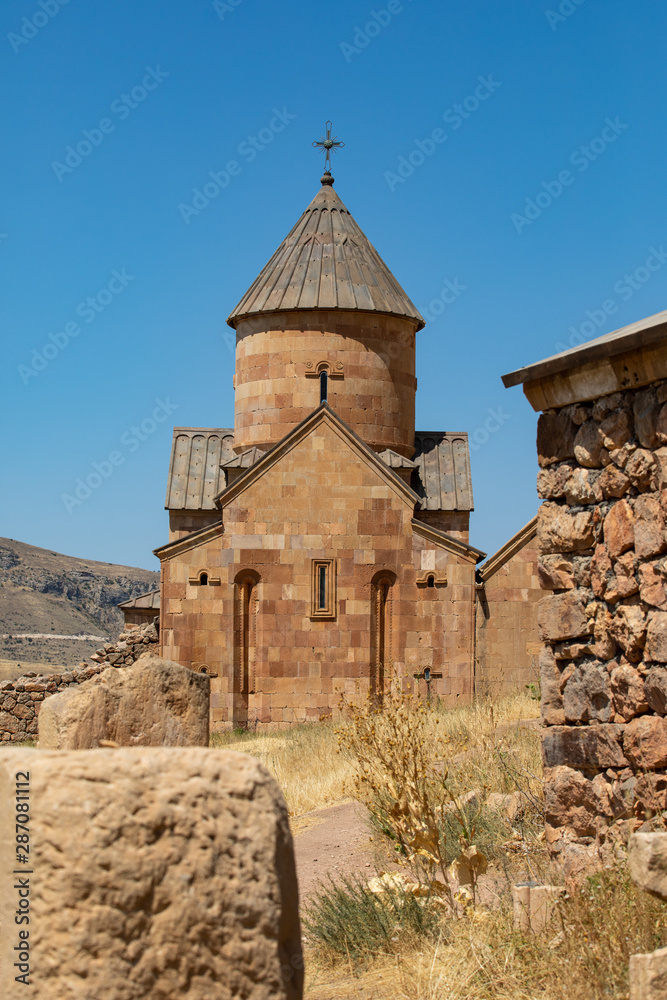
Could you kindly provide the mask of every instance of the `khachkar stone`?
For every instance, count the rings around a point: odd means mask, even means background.
[[[43,749],[73,749],[96,748],[103,739],[124,746],[207,746],[209,741],[209,714],[210,682],[207,675],[195,672],[174,662],[151,656],[144,656],[134,664],[122,670],[111,667],[77,687],[70,688],[44,702],[38,718],[39,746]]]
[[[294,858],[286,807],[277,784],[257,760],[236,752],[198,748],[133,748],[63,751],[9,748],[0,750],[0,895],[6,916],[16,910],[28,914],[30,923],[16,924],[9,918],[2,928],[2,1000],[97,1000],[229,1000],[233,997],[263,1000],[301,1000],[303,971]],[[29,866],[16,861],[27,845],[17,842],[15,830],[17,775],[23,804],[29,795]],[[29,966],[27,986],[15,977],[25,975],[21,966]]]
[[[572,871],[616,857],[634,831],[651,832],[667,805],[667,315],[665,312],[504,377],[505,385],[521,383],[534,409],[542,411],[538,421],[538,492],[543,502],[538,512],[539,574],[542,587],[551,592],[540,604],[542,701],[546,836],[551,849]]]

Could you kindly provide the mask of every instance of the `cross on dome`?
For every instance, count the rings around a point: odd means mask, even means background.
[[[326,122],[326,136],[321,136],[320,140],[312,142],[313,147],[325,152],[325,173],[330,174],[331,159],[330,158],[333,149],[334,153],[337,149],[345,146],[345,142],[338,141],[336,136],[332,137],[331,132],[332,124],[331,120]]]

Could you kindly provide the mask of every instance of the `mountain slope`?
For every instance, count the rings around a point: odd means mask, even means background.
[[[10,539],[0,538],[0,659],[20,662],[25,666],[32,663],[73,666],[100,645],[100,638],[78,639],[29,638],[28,636],[89,636],[115,639],[123,624],[123,617],[116,604],[159,586],[159,573],[146,570],[71,557]]]

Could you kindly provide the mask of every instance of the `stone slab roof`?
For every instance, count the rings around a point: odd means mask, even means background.
[[[585,343],[502,376],[504,387],[509,387],[566,372],[572,369],[634,350],[651,346],[667,339],[667,309],[627,326],[603,335]]]
[[[257,449],[251,449],[237,457],[233,451],[233,433],[231,429],[207,428],[174,428],[165,508],[172,510],[216,510],[215,497],[226,488],[226,478],[221,466],[247,468],[262,458],[264,453]],[[413,463],[403,459],[404,467],[414,466],[411,486],[421,499],[421,508],[428,510],[467,511],[474,509],[467,433],[418,432],[415,437],[415,454]],[[397,467],[397,461],[381,457],[391,468]]]
[[[333,179],[325,173],[321,189],[227,319],[228,324],[234,328],[243,317],[265,313],[298,310],[357,310],[405,317],[414,321],[418,330],[426,324],[419,312],[331,186]]]
[[[165,507],[171,510],[215,510],[214,498],[225,485],[225,476],[220,466],[234,459],[232,429],[208,428],[182,428],[174,428]]]
[[[469,449],[467,433],[417,432],[415,436],[415,449],[414,461],[418,464],[413,476],[413,488],[422,498],[421,508],[425,510],[470,511],[474,509]]]
[[[150,591],[124,602],[118,605],[118,607],[125,610],[134,609],[148,609],[160,611],[160,589]]]

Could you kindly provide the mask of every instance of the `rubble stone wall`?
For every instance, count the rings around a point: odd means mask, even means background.
[[[41,675],[31,672],[15,680],[0,682],[0,742],[19,742],[37,738],[38,725],[37,720],[41,702],[47,697],[86,680],[110,666],[123,667],[132,664],[143,654],[149,652],[155,655],[158,650],[158,631],[154,623],[131,628],[123,632],[116,643],[108,643],[101,647],[90,657],[91,663],[84,661],[77,668]]]
[[[543,412],[538,422],[538,493],[544,501],[538,513],[539,574],[542,587],[553,592],[540,602],[542,717],[547,728],[543,738],[547,835],[552,852],[565,858],[585,853],[604,857],[634,831],[651,829],[650,819],[667,808],[667,538],[665,530],[667,507],[667,380],[642,389],[619,392],[585,403]]]

